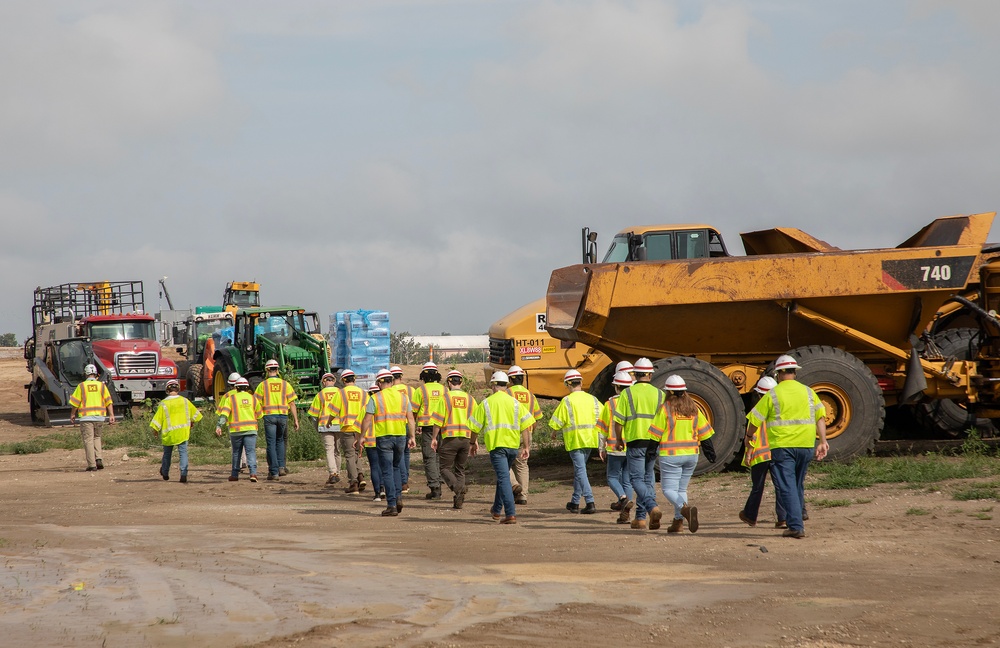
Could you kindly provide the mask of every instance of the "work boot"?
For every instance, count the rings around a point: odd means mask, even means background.
[[[188,480],[187,475],[186,473],[180,475],[180,483],[187,483]]]
[[[631,529],[647,529],[647,523],[646,519],[636,519],[631,522]]]
[[[227,480],[233,482],[238,481],[239,477],[236,475],[231,475]]]
[[[409,493],[410,489],[409,488],[408,482],[403,482],[401,486],[401,492],[404,493]]]
[[[256,474],[251,474],[249,478],[249,481],[257,484],[258,478]]]
[[[739,511],[739,519],[746,524],[751,527],[756,527],[756,521],[752,520],[747,516],[743,510]]]
[[[783,529],[787,528],[787,525],[785,520],[780,520],[775,522],[775,528],[778,529]]]
[[[635,505],[634,501],[627,500],[623,505],[618,517],[617,524],[630,524],[630,519],[631,511]]]
[[[467,489],[463,488],[456,493],[454,497],[453,503],[454,509],[460,509],[463,507],[465,495]]]
[[[579,512],[582,514],[596,514],[597,510],[596,506],[594,502],[587,502],[585,507]]]
[[[169,480],[169,473],[165,472],[161,470],[160,474],[163,480],[165,481]]]
[[[440,487],[432,487],[429,493],[425,494],[425,499],[430,500],[442,499],[442,492]]]
[[[513,495],[516,497],[521,497],[523,493],[523,489],[521,485],[520,484],[516,484],[512,486]]]
[[[99,471],[104,469],[104,464],[102,459],[97,457],[96,462],[96,467]],[[807,515],[804,515],[804,519],[808,519]]]
[[[648,528],[651,530],[655,530],[660,528],[661,524],[662,512],[658,506],[654,506],[649,513],[649,521]]]
[[[391,507],[391,506],[386,508],[386,509],[382,511],[381,516],[385,517],[396,516],[399,514],[398,507]]]
[[[800,531],[795,530],[791,529],[786,529],[781,536],[785,537],[789,537],[797,539],[805,538],[805,534],[804,530]]]
[[[503,519],[503,517],[502,513],[493,511],[491,509],[491,516],[494,521],[499,521]]]
[[[287,476],[289,473],[286,467],[281,467],[278,472],[279,476]]]
[[[610,505],[611,511],[621,511],[623,507],[628,500],[627,496],[623,496],[615,502]]]
[[[275,474],[268,474],[267,479],[267,481],[278,481],[279,479],[279,475]]]
[[[345,490],[345,494],[359,494],[359,488],[357,482],[351,482],[349,486]]]
[[[697,507],[693,507],[686,504],[682,507],[681,512],[682,516],[688,521],[689,530],[693,533],[697,531],[699,527]]]
[[[330,486],[335,485],[339,480],[339,476],[334,474],[330,474],[327,481],[325,485]]]
[[[401,513],[404,507],[402,500],[398,500],[395,508],[396,508],[397,513]]]
[[[580,508],[579,504],[575,504],[571,501],[566,504],[566,508],[569,512],[574,513],[580,513]]]
[[[677,533],[682,531],[684,523],[684,518],[674,518],[667,530],[668,533]]]
[[[359,472],[358,479],[358,483],[359,491],[362,492],[366,489],[367,483],[365,479],[364,474]]]
[[[515,497],[515,504],[518,505],[527,505],[528,502],[526,498],[522,495],[520,496]]]
[[[517,523],[516,516],[512,515],[511,516],[507,516],[499,523],[502,524],[508,525],[511,524],[515,524]]]

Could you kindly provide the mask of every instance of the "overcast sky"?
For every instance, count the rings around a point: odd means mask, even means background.
[[[147,311],[160,309],[157,279],[165,275],[176,307],[219,303],[227,280],[257,279],[267,303],[296,303],[322,314],[357,308],[388,310],[394,330],[422,334],[484,334],[492,321],[544,293],[551,269],[579,262],[580,227],[601,231],[602,253],[612,233],[630,224],[708,222],[720,228],[732,252],[743,252],[737,233],[775,226],[797,227],[842,248],[894,246],[937,216],[997,210],[1000,201],[1000,3],[992,0],[663,2],[469,0],[254,0],[167,2],[6,0],[0,6],[0,257],[4,297],[0,330],[28,335],[33,287],[102,279],[145,281]]]

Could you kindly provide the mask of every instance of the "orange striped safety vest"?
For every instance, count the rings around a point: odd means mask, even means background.
[[[687,417],[674,414],[669,402],[664,402],[651,423],[649,430],[651,437],[659,441],[659,456],[678,456],[700,454],[700,441],[708,438],[714,435],[714,430],[703,413],[698,409],[694,416]]]
[[[456,437],[471,437],[471,430],[469,420],[476,405],[475,399],[463,390],[450,390],[445,399],[445,420],[441,432],[442,436],[447,438]]]

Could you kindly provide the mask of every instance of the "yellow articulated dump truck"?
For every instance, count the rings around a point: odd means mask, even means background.
[[[629,256],[636,261],[608,260],[556,269],[551,275],[546,298],[546,330],[564,346],[581,345],[600,351],[612,361],[650,357],[655,363],[654,382],[660,385],[668,374],[680,374],[716,429],[717,463],[700,462],[698,472],[719,469],[736,459],[745,422],[745,396],[777,356],[788,352],[800,361],[799,380],[814,387],[825,405],[832,458],[846,460],[869,452],[882,432],[886,406],[911,407],[925,424],[953,434],[972,426],[978,418],[1000,418],[1000,247],[985,244],[995,213],[939,218],[893,249],[840,250],[791,227],[741,234],[748,255],[679,258],[651,261],[648,253]]]
[[[490,363],[484,369],[487,381],[495,370],[505,370],[515,363],[527,371],[528,386],[535,395],[551,398],[561,398],[569,393],[562,380],[567,369],[575,369],[581,372],[585,388],[599,395],[610,389],[612,376],[609,356],[584,344],[567,343],[553,337],[546,329],[546,309],[544,298],[521,307],[493,324],[489,329]],[[634,226],[618,232],[614,237],[604,258],[603,263],[640,262],[680,259],[703,259],[730,256],[720,234],[711,226],[700,224]],[[597,246],[597,233],[583,228],[583,263],[596,262]]]

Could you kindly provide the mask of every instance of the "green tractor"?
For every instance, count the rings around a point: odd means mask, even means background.
[[[284,370],[286,379],[293,377],[299,396],[299,406],[308,405],[321,388],[321,376],[330,370],[329,342],[310,334],[304,309],[293,306],[276,306],[278,307],[241,309],[236,312],[231,340],[224,338],[214,352],[214,366],[211,392],[217,401],[230,389],[226,379],[234,371],[248,379],[254,389],[265,378],[264,363],[274,358]]]

